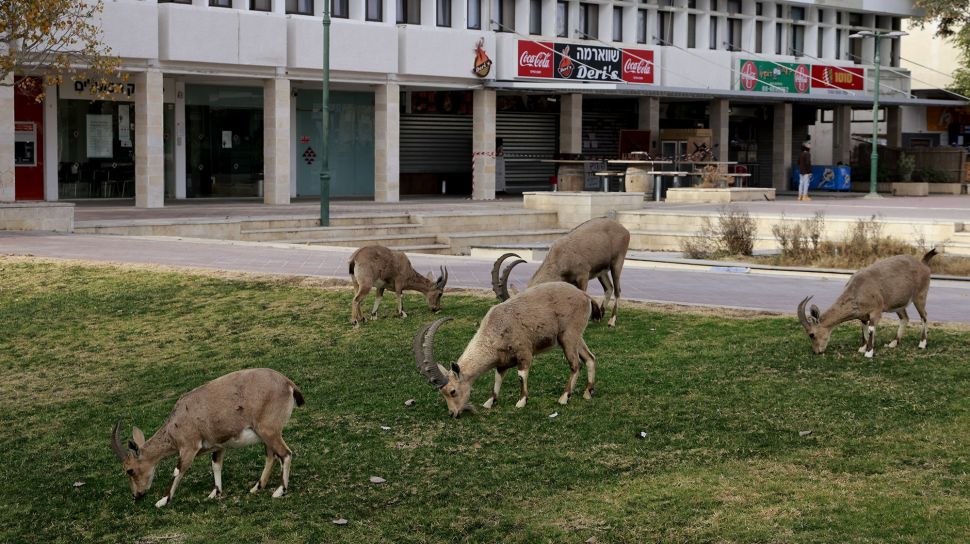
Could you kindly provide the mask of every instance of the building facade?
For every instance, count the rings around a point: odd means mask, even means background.
[[[699,142],[710,143],[718,157],[747,165],[755,185],[785,187],[797,149],[820,119],[830,124],[830,162],[849,161],[852,109],[871,109],[872,93],[879,92],[885,111],[888,143],[899,144],[900,106],[922,103],[911,97],[908,71],[899,67],[899,41],[884,39],[878,44],[883,73],[879,90],[874,83],[875,40],[849,38],[855,32],[900,30],[903,20],[915,14],[911,0],[744,1],[740,0],[330,0],[332,13],[330,136],[332,194],[393,202],[408,194],[453,193],[493,199],[497,190],[516,191],[547,188],[552,166],[539,161],[568,153],[607,158],[632,148],[666,156],[688,152]],[[5,200],[68,200],[86,198],[131,198],[138,207],[161,207],[166,199],[255,196],[272,205],[319,193],[323,0],[115,0],[104,4],[103,35],[129,76],[116,100],[91,100],[88,81],[74,81],[46,90],[47,101],[38,106],[4,86],[0,106],[16,103],[14,119],[0,119],[5,140],[15,140],[15,193],[7,175],[0,196]]]

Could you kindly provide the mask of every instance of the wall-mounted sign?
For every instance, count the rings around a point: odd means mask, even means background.
[[[519,77],[563,79],[582,81],[607,81],[647,84],[654,83],[654,58],[652,50],[620,49],[597,46],[548,42],[536,42],[528,40],[518,40],[518,69],[517,73]]]
[[[810,65],[740,59],[739,90],[750,91],[793,93],[806,93],[810,90],[811,74]]]
[[[811,83],[812,89],[832,89],[855,90],[860,91],[864,90],[864,76],[865,72],[863,68],[830,66],[822,65],[812,65],[811,70],[812,79]]]
[[[37,165],[36,148],[37,137],[36,124],[33,122],[15,122],[15,166],[33,167]]]
[[[476,75],[482,78],[487,77],[490,72],[492,62],[485,51],[484,46],[484,38],[481,38],[477,43],[475,51],[476,51],[474,64],[472,72]]]

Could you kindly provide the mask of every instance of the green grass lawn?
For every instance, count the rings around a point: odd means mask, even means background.
[[[294,282],[219,277],[0,258],[0,476],[0,542],[584,542],[594,536],[598,542],[957,542],[970,540],[970,333],[932,327],[928,350],[917,350],[918,329],[912,328],[900,349],[878,349],[873,360],[858,355],[859,326],[839,327],[825,355],[814,357],[803,331],[794,318],[736,318],[623,307],[617,330],[591,323],[585,338],[598,359],[597,396],[589,402],[576,395],[567,407],[555,404],[568,375],[561,352],[547,352],[532,367],[529,406],[516,410],[517,384],[510,379],[496,408],[457,420],[448,419],[444,401],[417,373],[410,352],[414,331],[433,318],[418,295],[407,296],[409,319],[392,318],[393,297],[387,296],[380,320],[353,331],[349,325],[351,291],[321,289]],[[163,423],[177,397],[202,383],[236,369],[266,366],[282,371],[301,387],[308,405],[295,411],[283,435],[295,453],[289,496],[279,500],[269,497],[280,473],[276,469],[269,489],[252,496],[247,491],[262,469],[262,447],[230,451],[223,471],[225,498],[206,500],[213,483],[207,456],[200,456],[184,478],[172,505],[160,510],[152,506],[169,485],[174,458],[161,463],[155,485],[143,502],[133,502],[126,478],[108,444],[111,427],[118,418],[152,433]],[[442,314],[457,318],[440,329],[438,356],[454,361],[493,301],[482,297],[446,295]],[[472,398],[477,406],[489,397],[490,375],[477,383]],[[879,346],[890,340],[896,328],[888,324],[880,330]],[[385,477],[385,485],[370,484],[369,476]]]

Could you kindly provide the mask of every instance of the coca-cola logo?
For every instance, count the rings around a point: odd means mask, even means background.
[[[527,51],[523,51],[520,56],[519,61],[519,65],[523,67],[540,68],[546,69],[551,67],[552,57],[552,53],[546,52],[531,53]]]
[[[756,87],[758,79],[757,76],[757,68],[754,62],[748,60],[742,67],[740,81],[744,90],[751,91]]]
[[[794,78],[794,84],[797,92],[804,93],[808,91],[810,81],[810,77],[808,67],[805,65],[798,65],[795,71]]]
[[[640,60],[628,59],[624,62],[623,71],[630,74],[647,75],[651,74],[651,64],[645,60]]]

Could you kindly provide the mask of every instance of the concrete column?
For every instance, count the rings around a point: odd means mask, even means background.
[[[44,198],[48,201],[55,201],[59,200],[58,157],[59,157],[57,123],[58,91],[56,86],[45,86],[45,91],[43,126],[44,142]]]
[[[721,160],[728,160],[729,142],[729,116],[730,104],[728,99],[715,99],[710,102],[709,108],[710,112],[709,122],[712,133],[712,145],[715,155]]]
[[[397,202],[400,198],[399,162],[400,120],[400,92],[399,85],[395,83],[389,83],[378,86],[375,92],[375,202]]]
[[[496,117],[496,91],[487,89],[474,90],[473,99],[473,165],[472,196],[473,200],[495,200],[495,163]]]
[[[14,143],[15,137],[15,117],[14,112],[15,102],[13,85],[14,79],[10,74],[0,85],[0,202],[15,202],[15,147]]]
[[[187,194],[187,186],[186,163],[187,158],[186,135],[185,98],[185,83],[181,80],[177,80],[175,84],[176,93],[175,98],[175,110],[174,114],[175,128],[174,166],[175,170],[175,199],[185,199]]]
[[[902,148],[902,111],[900,106],[886,106],[886,125],[887,143],[889,147],[898,148]]]
[[[582,153],[582,116],[583,114],[582,103],[583,98],[581,94],[560,95],[560,153],[577,154]]]
[[[648,151],[652,154],[657,154],[659,151],[659,145],[660,129],[659,125],[660,117],[660,99],[655,97],[640,97],[638,100],[638,130],[650,130],[650,147]]]
[[[264,81],[264,94],[263,117],[264,129],[263,140],[264,170],[263,195],[265,204],[280,205],[290,204],[290,170],[291,148],[290,115],[290,81],[282,78],[275,78]]]
[[[772,184],[778,190],[784,190],[789,187],[790,171],[792,160],[792,103],[782,103],[774,105],[772,144]]]
[[[845,164],[849,164],[851,159],[851,138],[852,110],[851,106],[842,105],[833,107],[833,139],[832,160],[834,164],[840,161]]]
[[[163,106],[163,75],[157,69],[135,74],[135,205],[139,208],[157,208],[164,206],[164,157]]]

